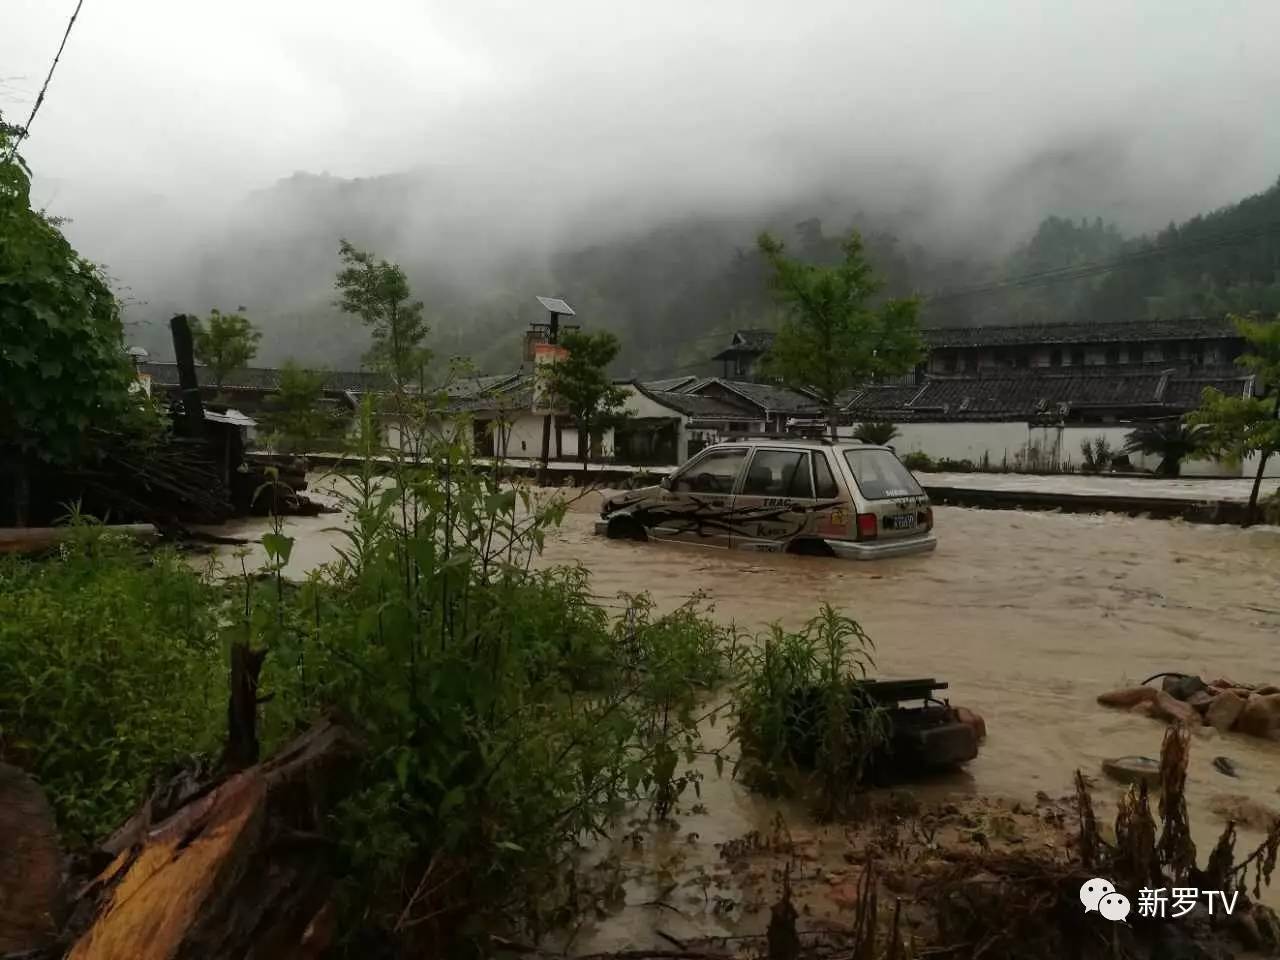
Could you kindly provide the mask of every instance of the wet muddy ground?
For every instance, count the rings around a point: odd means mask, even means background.
[[[1111,821],[1122,788],[1105,780],[1098,767],[1104,758],[1134,754],[1158,757],[1164,724],[1095,704],[1097,694],[1168,670],[1261,683],[1280,682],[1280,529],[1245,530],[1123,517],[936,508],[937,552],[869,563],[605,540],[592,534],[598,495],[589,494],[573,507],[559,533],[549,540],[542,563],[583,563],[591,570],[594,591],[606,605],[617,592],[646,590],[666,609],[705,591],[719,619],[755,631],[774,621],[797,627],[826,600],[858,619],[876,642],[879,677],[935,677],[949,682],[951,700],[983,713],[989,731],[980,756],[963,773],[911,789],[925,803],[984,798],[1035,805],[1038,791],[1055,798],[1069,794],[1075,768],[1097,777],[1094,794],[1102,821]],[[571,949],[585,952],[654,945],[658,927],[676,936],[760,931],[769,913],[742,908],[753,894],[724,873],[722,846],[754,831],[768,835],[778,817],[837,858],[843,828],[816,826],[801,806],[757,797],[712,768],[705,771],[701,800],[684,803],[674,830],[623,824],[614,840],[591,851],[585,863],[616,874],[625,898],[575,932]],[[1209,731],[1194,738],[1186,792],[1202,860],[1221,828],[1222,797],[1234,795],[1280,810],[1280,744]],[[322,532],[341,518],[324,516],[289,522],[297,538],[291,573],[328,560],[336,534]],[[1218,755],[1232,759],[1241,776],[1231,779],[1212,766]],[[1262,834],[1243,829],[1238,849],[1251,849]],[[245,524],[239,532],[252,536],[261,525]],[[707,739],[723,738],[723,722]],[[1263,901],[1280,907],[1274,890]],[[816,903],[819,914],[838,906]]]

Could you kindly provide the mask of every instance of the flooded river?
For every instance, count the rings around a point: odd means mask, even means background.
[[[1096,776],[1100,819],[1110,821],[1122,789],[1100,775],[1103,758],[1134,754],[1158,757],[1164,724],[1095,704],[1097,694],[1167,670],[1260,683],[1280,682],[1280,529],[1241,529],[1122,517],[936,508],[937,552],[869,563],[605,540],[594,535],[595,494],[574,505],[558,535],[549,539],[543,563],[584,563],[591,571],[596,595],[648,590],[664,609],[677,605],[696,590],[706,591],[719,619],[754,631],[773,621],[797,627],[826,600],[858,619],[876,643],[880,677],[935,677],[950,683],[949,698],[983,713],[989,731],[980,755],[963,774],[923,789],[928,796],[978,793],[1033,803],[1038,790],[1057,798],[1069,792],[1074,769]],[[1280,810],[1280,744],[1212,732],[1194,737],[1187,795],[1202,861],[1222,825],[1210,810],[1218,796],[1235,793]],[[703,787],[707,813],[681,817],[681,834],[654,839],[633,857],[651,867],[680,849],[680,860],[715,862],[715,845],[767,825],[780,808],[793,826],[805,813],[758,798],[711,770]],[[656,922],[652,908],[630,907],[617,919],[583,931],[573,948],[600,950],[652,943],[645,934]],[[295,572],[329,558],[334,516],[293,521]],[[696,917],[664,916],[661,925],[678,936],[741,929],[700,911]],[[1211,765],[1216,756],[1231,758],[1240,778],[1230,779]],[[1239,849],[1252,848],[1260,833],[1243,830]],[[628,888],[628,904],[645,902],[643,890]],[[1275,891],[1263,898],[1279,907]]]

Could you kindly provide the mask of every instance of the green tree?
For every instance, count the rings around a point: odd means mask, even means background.
[[[30,171],[19,155],[7,160],[13,128],[0,123],[0,471],[8,471],[15,522],[25,523],[29,503],[30,471],[37,460],[67,466],[86,456],[90,428],[115,423],[129,407],[128,390],[134,375],[123,349],[121,320],[116,300],[99,269],[76,252],[61,233],[55,221],[30,207]]]
[[[578,446],[584,480],[587,473],[591,435],[620,420],[627,393],[613,383],[606,368],[616,359],[620,345],[614,334],[604,331],[589,334],[578,331],[569,331],[560,336],[559,342],[569,355],[549,368],[547,386],[557,406],[567,411],[577,423]]]
[[[773,270],[772,282],[776,296],[789,310],[763,366],[766,372],[787,385],[814,393],[825,411],[833,438],[837,429],[837,398],[844,392],[877,377],[905,373],[915,365],[924,353],[917,322],[919,305],[915,299],[892,299],[877,303],[873,300],[882,286],[864,255],[862,239],[855,230],[842,244],[843,260],[834,266],[819,266],[784,257],[784,244],[766,232],[760,235],[758,244]]]
[[[215,388],[220,391],[227,376],[235,370],[247,366],[256,354],[261,334],[243,314],[244,308],[240,307],[238,312],[225,314],[216,309],[212,310],[207,321],[196,321],[192,328],[193,345],[196,358],[208,367],[212,375]]]
[[[334,284],[340,295],[337,304],[343,311],[358,317],[371,329],[373,346],[366,356],[366,362],[392,376],[399,391],[421,373],[431,354],[421,345],[429,331],[422,301],[414,300],[405,273],[399,265],[377,258],[374,254],[357,249],[343,238],[340,242],[340,255],[343,265]]]
[[[1245,523],[1250,525],[1256,517],[1257,503],[1262,478],[1269,458],[1280,451],[1280,320],[1265,321],[1255,316],[1251,318],[1233,317],[1234,324],[1248,343],[1248,350],[1236,361],[1254,371],[1261,389],[1260,395],[1246,397],[1225,395],[1214,388],[1205,388],[1200,408],[1186,415],[1186,423],[1203,429],[1203,447],[1199,455],[1215,457],[1236,464],[1249,455],[1258,455],[1259,461],[1251,491]]]
[[[262,420],[272,435],[272,443],[277,452],[295,454],[317,453],[324,442],[332,440],[339,425],[338,419],[325,407],[323,394],[326,377],[322,371],[304,369],[291,359],[281,369],[279,388],[268,399],[268,409]]]
[[[1182,460],[1195,456],[1200,448],[1203,428],[1189,424],[1177,418],[1173,418],[1141,424],[1129,433],[1122,449],[1126,453],[1137,453],[1161,457],[1156,472],[1161,477],[1178,477]]]

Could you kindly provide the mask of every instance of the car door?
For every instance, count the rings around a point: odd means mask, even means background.
[[[807,531],[815,504],[810,452],[804,449],[762,447],[755,448],[733,504],[734,530],[731,546],[770,552],[784,550],[792,538]]]
[[[702,452],[671,478],[651,515],[648,531],[652,538],[724,547],[730,546],[734,494],[748,453],[747,447],[713,447]]]

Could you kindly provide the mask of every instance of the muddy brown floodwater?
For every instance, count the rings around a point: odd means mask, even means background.
[[[557,536],[549,538],[542,563],[582,563],[590,569],[596,595],[647,590],[664,609],[676,606],[695,591],[705,591],[718,619],[755,631],[774,621],[798,627],[825,599],[857,619],[875,641],[879,677],[934,677],[948,682],[950,699],[983,713],[989,733],[979,756],[963,773],[913,790],[928,799],[979,794],[1033,803],[1038,790],[1057,798],[1069,792],[1075,768],[1097,777],[1094,793],[1101,820],[1111,820],[1122,789],[1100,775],[1102,759],[1133,754],[1158,757],[1164,724],[1095,704],[1097,694],[1167,670],[1260,683],[1280,682],[1280,528],[1241,529],[1122,517],[936,508],[937,552],[867,563],[608,540],[592,534],[598,495],[589,495],[572,508]],[[627,907],[576,932],[574,952],[652,945],[655,926],[678,937],[760,930],[768,916],[718,915],[702,889],[676,912],[649,906],[669,879],[715,865],[718,844],[767,827],[781,811],[791,827],[815,831],[802,808],[756,797],[728,778],[706,769],[701,813],[686,804],[676,831],[650,831],[638,846],[620,839],[590,853],[593,862],[612,852],[626,868]],[[1202,860],[1223,825],[1211,810],[1216,796],[1238,795],[1280,809],[1280,744],[1229,734],[1194,736],[1186,793]],[[336,518],[292,521],[298,570],[327,558],[333,535],[319,532]],[[1216,756],[1230,757],[1241,775],[1230,779],[1211,765]],[[1238,849],[1250,849],[1262,835],[1243,829]],[[708,731],[711,744],[724,737],[722,731]],[[1275,890],[1262,899],[1280,907]]]

